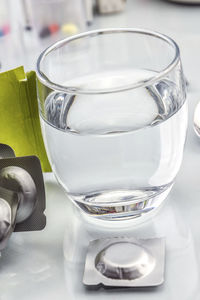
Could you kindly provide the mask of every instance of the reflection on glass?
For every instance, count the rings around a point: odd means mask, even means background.
[[[107,29],[81,34],[70,39],[61,41],[55,44],[42,53],[38,61],[38,98],[42,129],[48,156],[58,181],[67,192],[70,199],[83,211],[99,220],[121,220],[143,216],[158,207],[168,195],[181,164],[187,124],[187,109],[185,89],[185,82],[178,47],[170,38],[154,32],[134,29]]]

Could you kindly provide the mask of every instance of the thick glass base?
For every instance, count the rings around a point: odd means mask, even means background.
[[[109,192],[90,194],[85,197],[84,202],[81,195],[68,195],[79,208],[87,215],[94,218],[97,222],[98,220],[111,221],[119,221],[133,219],[140,219],[147,215],[152,215],[153,212],[159,208],[162,203],[169,193],[171,189],[173,184],[171,182],[170,184],[154,189],[133,190],[135,191],[127,190],[109,191]],[[121,201],[118,199],[121,198]]]

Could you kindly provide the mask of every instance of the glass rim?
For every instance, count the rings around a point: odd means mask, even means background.
[[[146,29],[134,28],[105,28],[101,29],[93,30],[78,34],[68,37],[57,42],[53,44],[44,50],[39,56],[37,60],[36,67],[36,73],[37,77],[43,84],[51,89],[58,91],[63,92],[70,94],[75,94],[79,95],[84,94],[105,94],[119,92],[134,89],[151,85],[155,82],[160,79],[167,74],[177,65],[180,60],[180,51],[178,46],[176,42],[171,38],[164,34],[154,31]],[[154,75],[148,79],[141,80],[140,82],[130,84],[122,86],[118,88],[107,88],[99,90],[89,89],[84,89],[76,87],[61,85],[51,81],[41,70],[41,64],[47,55],[51,52],[75,40],[86,37],[93,37],[104,34],[111,34],[114,33],[135,33],[152,36],[162,40],[166,42],[174,48],[175,54],[173,58],[169,64],[163,69],[158,72],[158,74]]]

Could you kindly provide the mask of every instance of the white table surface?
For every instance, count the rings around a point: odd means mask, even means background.
[[[45,179],[47,206],[46,212],[47,218],[47,225],[44,231],[28,233],[13,233],[8,246],[3,252],[0,261],[0,300],[33,300],[94,299],[108,299],[116,300],[120,299],[157,300],[200,300],[200,279],[199,275],[200,263],[200,139],[195,135],[192,122],[195,104],[200,100],[200,6],[183,6],[160,0],[129,0],[125,13],[109,16],[103,16],[95,18],[92,28],[114,27],[140,27],[152,29],[162,32],[174,38],[180,46],[185,74],[189,82],[188,100],[189,104],[189,126],[183,162],[174,187],[163,207],[153,219],[139,225],[130,223],[128,228],[121,229],[99,229],[83,220],[56,182],[52,174],[45,174]],[[82,284],[83,269],[86,250],[89,240],[104,236],[115,236],[121,234],[131,235],[137,237],[153,237],[166,236],[166,257],[165,280],[164,284],[157,288],[153,288],[130,290],[107,290],[87,291]]]

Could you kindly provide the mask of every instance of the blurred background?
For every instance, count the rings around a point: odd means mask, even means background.
[[[36,60],[41,51],[56,41],[65,37],[85,31],[95,29],[109,27],[135,27],[151,29],[164,33],[175,39],[181,49],[184,62],[184,67],[190,77],[191,69],[191,63],[190,56],[192,55],[195,60],[193,68],[197,70],[200,62],[199,58],[200,48],[200,0],[179,0],[175,1],[163,0],[59,0],[0,0],[0,70],[1,72],[20,65],[24,65],[26,71],[35,69]]]

